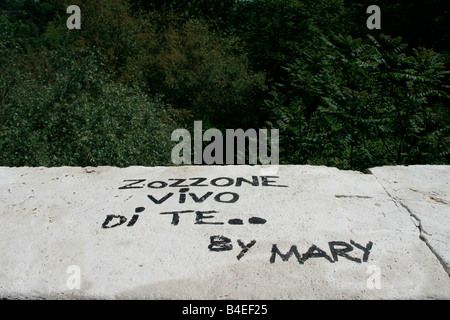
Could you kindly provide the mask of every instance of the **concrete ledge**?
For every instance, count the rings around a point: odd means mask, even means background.
[[[371,169],[370,171],[384,187],[386,191],[392,198],[409,212],[420,233],[421,239],[425,241],[441,262],[445,269],[450,275],[450,166],[413,166],[405,167],[397,166],[395,167],[384,167]]]
[[[280,166],[276,172],[259,166],[187,167],[72,168],[0,168],[0,298],[12,299],[327,299],[450,299],[449,258],[449,242],[450,166],[387,167],[371,169],[369,174],[312,166]]]

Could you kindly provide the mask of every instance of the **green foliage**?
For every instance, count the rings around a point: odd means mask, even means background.
[[[168,139],[174,127],[161,101],[151,99],[140,91],[118,83],[111,82],[104,74],[96,54],[88,51],[68,51],[51,54],[50,61],[51,68],[55,70],[54,78],[46,83],[24,74],[20,75],[19,83],[12,88],[4,102],[0,149],[0,164],[7,166],[95,166],[102,165],[127,166],[138,163],[144,165],[170,165],[170,148]]]
[[[20,22],[10,22],[6,16],[0,16],[0,48],[2,55],[1,55],[3,59],[7,55],[17,55],[27,51],[27,43],[29,39],[29,28],[24,24]]]
[[[249,70],[248,63],[246,56],[239,53],[239,42],[232,38],[221,38],[209,31],[206,24],[198,20],[190,19],[178,29],[169,28],[156,37],[156,42],[135,60],[132,65],[140,65],[137,69],[142,71],[144,85],[149,92],[160,92],[166,97],[166,101],[178,109],[186,110],[195,118],[201,117],[204,121],[219,124],[224,128],[228,126],[245,125],[252,122],[251,117],[255,99],[255,95],[263,89],[264,79],[262,75],[253,73]],[[149,50],[154,55],[146,54]]]
[[[73,42],[85,48],[97,48],[107,57],[106,66],[114,80],[133,85],[137,85],[149,95],[157,95],[162,96],[163,101],[177,110],[182,121],[192,123],[193,119],[201,117],[207,123],[220,123],[224,128],[228,127],[254,125],[252,115],[257,105],[255,98],[264,88],[264,75],[252,72],[249,68],[247,56],[243,51],[242,44],[237,38],[230,36],[221,36],[211,30],[205,21],[192,18],[183,18],[175,12],[151,12],[144,14],[134,12],[126,0],[85,0],[82,29],[76,32]]]
[[[181,127],[191,129],[194,120],[203,120],[203,128],[280,128],[280,158],[282,163],[325,165],[358,170],[389,164],[448,164],[450,155],[449,74],[448,27],[448,3],[442,0],[433,0],[425,5],[419,1],[402,2],[381,0],[356,2],[344,0],[299,1],[295,0],[176,0],[143,1],[139,0],[24,0],[7,0],[0,5],[0,58],[0,164],[8,166],[170,165],[171,131]],[[366,29],[366,9],[369,4],[379,4],[382,9],[382,31]],[[82,8],[82,30],[68,30],[66,8],[73,3]]]
[[[381,0],[363,0],[357,1],[345,0],[346,9],[346,15],[351,22],[353,34],[359,37],[363,37],[367,32],[365,25],[367,7],[371,5],[377,5],[381,8],[382,14],[382,30],[370,32],[373,34],[383,33],[392,35],[393,37],[402,36],[403,40],[410,45],[410,49],[420,47],[432,48],[442,53],[450,51],[450,37],[448,25],[450,25],[450,2],[446,0],[413,0],[403,1]]]
[[[267,101],[267,107],[275,111],[275,117],[279,119],[277,123],[286,137],[285,146],[288,150],[288,162],[301,163],[318,163],[342,168],[363,170],[372,166],[392,164],[427,163],[441,164],[448,162],[449,145],[448,140],[449,126],[448,107],[448,80],[442,57],[433,51],[424,49],[414,50],[414,55],[410,56],[403,53],[406,46],[399,37],[394,39],[381,35],[379,41],[370,35],[365,43],[360,39],[353,39],[349,36],[335,36],[331,42],[324,39],[322,50],[314,56],[305,56],[287,69],[290,74],[290,87],[288,95],[281,97],[274,93],[274,99]]]

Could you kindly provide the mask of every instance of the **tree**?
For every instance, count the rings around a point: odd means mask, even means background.
[[[148,166],[161,165],[170,165],[170,135],[175,127],[162,101],[150,98],[137,88],[131,88],[123,84],[111,81],[99,62],[102,58],[101,53],[83,49],[63,49],[59,51],[47,52],[46,70],[34,70],[38,73],[47,71],[52,75],[52,79],[20,73],[19,81],[11,90],[4,102],[0,149],[0,164],[6,166],[88,166],[111,165],[120,167],[139,164]]]
[[[239,53],[239,40],[230,37],[223,38],[208,30],[208,25],[199,20],[189,19],[180,29],[168,28],[165,32],[155,35],[157,41],[146,48],[136,61],[144,77],[146,87],[148,92],[157,92],[163,94],[167,102],[178,109],[188,110],[193,117],[199,117],[205,121],[225,128],[229,127],[252,125],[255,96],[263,89],[264,79],[261,74],[255,74],[249,70],[248,61],[245,55]]]
[[[267,107],[274,112],[274,118],[279,120],[276,124],[286,136],[285,140],[289,161],[300,163],[312,163],[336,166],[346,169],[362,169],[385,164],[444,163],[448,161],[449,146],[448,141],[449,125],[448,108],[444,107],[448,101],[448,73],[445,69],[443,57],[431,50],[422,49],[414,50],[414,56],[405,55],[406,44],[402,43],[400,38],[393,39],[387,36],[381,35],[378,40],[370,35],[365,42],[348,36],[338,36],[329,41],[324,40],[322,50],[313,56],[306,55],[287,68],[290,75],[288,94],[284,96],[275,90],[274,99],[267,101]]]

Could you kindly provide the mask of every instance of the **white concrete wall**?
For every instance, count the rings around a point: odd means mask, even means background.
[[[278,172],[271,172],[259,166],[193,166],[164,168],[131,167],[122,169],[110,167],[88,168],[0,168],[0,298],[41,298],[222,299],[450,299],[449,258],[449,242],[450,166],[387,167],[371,169],[369,174],[312,166],[280,166]],[[239,186],[239,177],[255,184],[244,182]]]

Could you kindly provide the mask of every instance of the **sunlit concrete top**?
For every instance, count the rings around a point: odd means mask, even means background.
[[[449,261],[450,199],[450,166],[381,167],[368,170],[367,174],[324,167],[304,166],[263,167],[259,166],[188,166],[184,167],[12,168],[0,167],[0,298],[178,299],[450,299]]]

